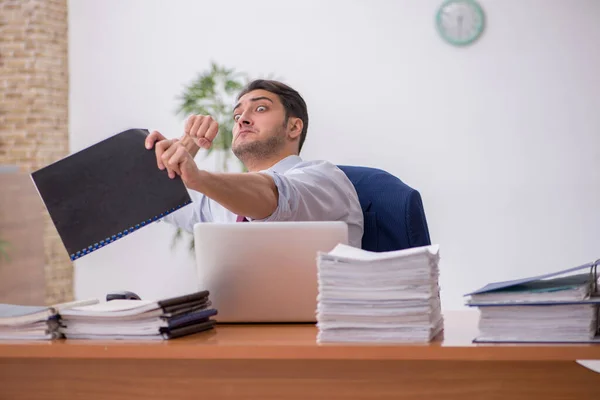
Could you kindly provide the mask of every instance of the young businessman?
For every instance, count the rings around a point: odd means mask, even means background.
[[[180,176],[190,192],[194,202],[163,219],[191,232],[196,222],[234,222],[243,219],[250,221],[345,221],[349,228],[349,244],[360,248],[363,231],[363,217],[356,191],[344,172],[331,163],[324,161],[303,161],[299,155],[306,137],[308,125],[308,116],[305,102],[297,91],[282,83],[270,80],[257,80],[250,83],[238,96],[232,117],[234,121],[232,151],[248,169],[249,173],[215,173],[199,169],[193,159],[200,147],[209,149],[218,131],[218,123],[209,116],[195,115],[189,117],[186,123],[185,132],[180,139],[166,139],[160,132],[154,131],[147,138],[146,149],[155,149],[158,168],[167,170],[170,177]]]

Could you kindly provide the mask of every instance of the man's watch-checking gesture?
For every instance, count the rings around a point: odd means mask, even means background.
[[[212,173],[198,168],[194,160],[194,156],[199,148],[198,143],[208,149],[218,130],[218,126],[211,123],[204,123],[206,116],[200,119],[191,118],[186,125],[186,134],[180,139],[166,139],[159,131],[154,131],[147,137],[145,145],[148,150],[155,149],[158,168],[162,170],[167,169],[170,178],[180,175],[187,188],[200,192],[215,200],[234,213],[256,219],[266,218],[274,212],[278,203],[278,195],[277,188],[272,178],[266,174],[254,173]]]
[[[155,146],[158,167],[162,170],[167,169],[169,177],[173,179],[177,175],[181,176],[186,186],[191,187],[196,174],[198,170],[193,160],[199,148],[209,149],[218,131],[218,124],[211,116],[193,115],[188,118],[186,122],[184,135],[179,139],[166,139],[159,131],[154,131],[146,138],[146,148],[151,149]]]

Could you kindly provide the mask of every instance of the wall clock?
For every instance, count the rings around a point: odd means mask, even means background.
[[[480,37],[483,32],[485,20],[483,11],[480,5],[474,0],[446,0],[440,7],[436,15],[436,23],[437,29],[442,38],[452,45],[459,46],[465,46],[471,44]]]

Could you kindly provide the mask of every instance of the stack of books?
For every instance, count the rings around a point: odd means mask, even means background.
[[[138,300],[125,300],[117,299],[92,305],[67,309],[60,313],[60,324],[58,331],[67,339],[89,339],[112,340],[128,339],[139,340],[158,340],[171,339],[213,329],[216,321],[211,318],[217,314],[217,310],[211,307],[208,290],[158,301]]]
[[[12,304],[0,304],[0,340],[49,340],[62,337],[59,331],[60,323],[60,312],[72,307],[83,306],[94,304],[99,302],[96,300],[86,300],[67,303],[63,303],[51,306],[39,306]]]
[[[529,342],[538,343],[542,342],[561,343],[588,342],[600,342],[599,308],[600,304],[600,294],[598,290],[598,279],[596,271],[596,263],[590,263],[581,266],[543,275],[509,281],[492,283],[466,295],[470,297],[467,301],[468,306],[478,308],[480,312],[479,333],[473,342],[512,343]]]
[[[439,282],[439,246],[435,245],[389,252],[375,253],[340,244],[329,253],[319,253],[317,261],[318,268],[317,339],[318,343],[335,342],[429,342],[443,330],[443,319],[441,308]]]

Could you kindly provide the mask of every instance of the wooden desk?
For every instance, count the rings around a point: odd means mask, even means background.
[[[212,332],[160,343],[71,341],[12,343],[0,342],[0,399],[83,399],[87,400],[178,399],[390,399],[599,399],[600,375],[576,363],[577,359],[600,359],[600,345],[475,345],[470,342],[476,333],[477,312],[445,312],[446,326],[445,337],[427,345],[317,345],[315,326],[219,326]]]

